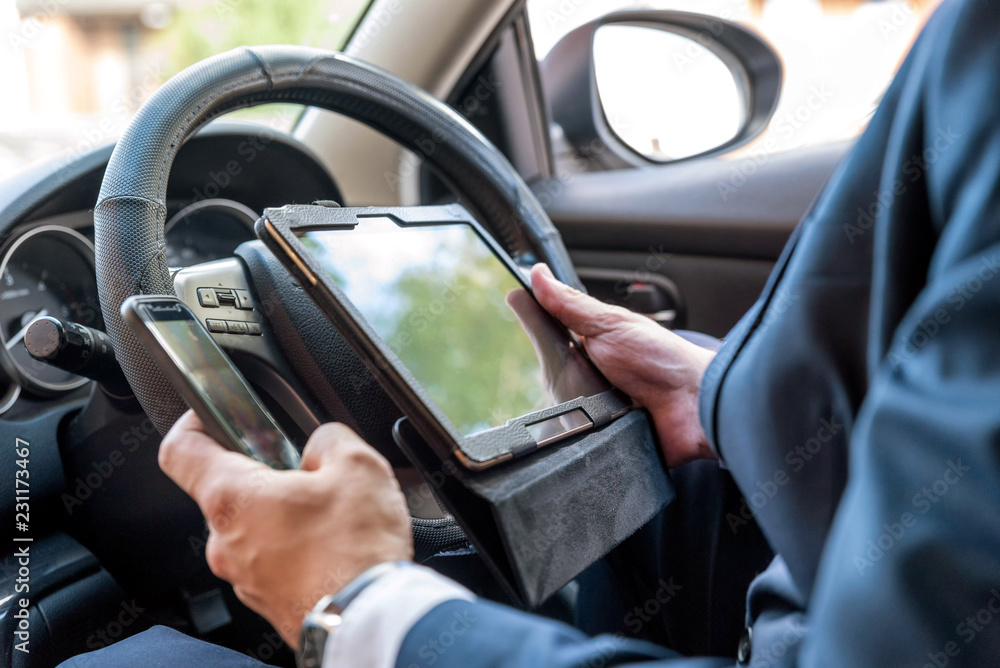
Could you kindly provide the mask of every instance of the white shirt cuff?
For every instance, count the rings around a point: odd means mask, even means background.
[[[452,600],[473,601],[475,597],[469,590],[430,569],[420,566],[412,566],[397,569],[382,576],[362,591],[348,606],[336,631],[331,634],[324,649],[323,668],[336,668],[347,666],[365,666],[369,668],[394,668],[402,642],[413,626],[432,609],[441,603]]]

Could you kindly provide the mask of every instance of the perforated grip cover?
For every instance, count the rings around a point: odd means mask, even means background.
[[[174,294],[164,252],[165,195],[169,171],[180,145],[207,121],[231,110],[271,102],[290,102],[322,107],[349,116],[385,134],[427,160],[453,189],[465,197],[482,222],[514,256],[531,251],[550,265],[557,277],[574,285],[580,285],[560,236],[536,199],[503,155],[461,116],[422,90],[385,71],[339,53],[294,46],[267,46],[236,49],[200,62],[169,80],[140,110],[114,149],[95,210],[98,289],[105,323],[125,373],[143,408],[161,433],[170,427],[186,406],[125,325],[119,312],[122,302],[133,294]]]

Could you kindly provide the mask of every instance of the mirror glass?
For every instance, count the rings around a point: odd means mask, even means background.
[[[745,106],[739,86],[730,68],[713,52],[694,39],[655,28],[627,25],[605,25],[597,30],[594,41],[595,74],[601,103],[609,125],[618,138],[640,154],[654,161],[669,162],[700,154],[726,144],[738,134],[744,122]]]

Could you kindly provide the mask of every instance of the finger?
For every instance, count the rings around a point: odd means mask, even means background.
[[[163,471],[204,509],[205,498],[211,488],[220,484],[223,478],[248,475],[258,472],[264,465],[243,455],[227,450],[205,433],[203,424],[193,410],[188,410],[173,426],[161,442],[158,455],[159,465]]]
[[[557,280],[545,264],[536,264],[531,270],[531,284],[534,295],[540,304],[553,316],[574,332],[586,337],[599,335],[607,331],[609,318],[618,318],[618,313],[616,309]]]
[[[220,543],[220,535],[214,531],[210,531],[205,548],[205,553],[206,561],[212,573],[221,579],[231,582],[233,575],[230,569],[230,563],[224,549]]]
[[[351,429],[342,423],[328,423],[322,425],[311,434],[303,450],[300,470],[307,471],[314,471],[331,462],[342,455],[342,450],[346,447],[365,445],[363,440]]]
[[[266,600],[260,596],[245,589],[239,586],[234,586],[233,590],[238,599],[248,607],[262,614],[267,610]]]

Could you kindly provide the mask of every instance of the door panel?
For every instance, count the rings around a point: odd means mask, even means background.
[[[604,299],[632,307],[647,301],[633,298],[631,283],[645,284],[654,273],[675,284],[680,304],[676,326],[723,337],[759,295],[789,236],[850,146],[848,142],[732,161],[706,160],[655,168],[584,173],[537,183],[535,189],[561,234],[588,286]],[[600,270],[617,272],[621,279],[610,286]]]
[[[674,328],[694,330],[722,338],[758,297],[774,265],[774,261],[689,255],[639,253],[615,251],[571,251],[571,256],[589,292],[598,294],[587,272],[595,268],[617,270],[632,278],[632,282],[647,283],[649,273],[661,276],[676,285],[681,297]],[[612,287],[614,298],[607,298],[606,291],[601,291],[599,298],[643,312],[642,308],[634,308],[634,298],[630,298],[628,282],[624,280]]]

